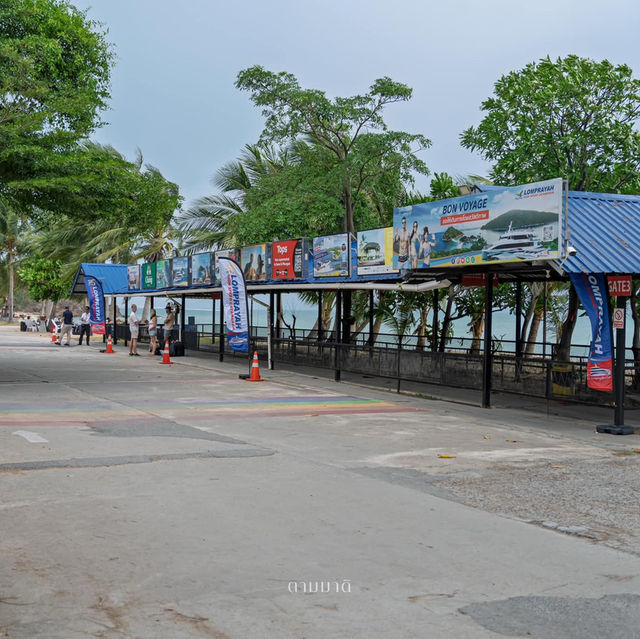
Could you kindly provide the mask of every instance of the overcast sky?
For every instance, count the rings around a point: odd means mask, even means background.
[[[236,157],[245,144],[256,142],[263,127],[260,113],[233,84],[238,71],[258,63],[271,71],[287,71],[296,75],[303,87],[324,90],[330,96],[346,96],[365,92],[375,79],[386,75],[413,88],[412,101],[387,108],[386,119],[391,128],[426,135],[434,144],[422,155],[432,172],[487,174],[489,168],[482,160],[459,146],[459,132],[481,120],[480,103],[491,94],[494,82],[505,73],[548,55],[555,57],[571,54],[629,64],[640,77],[640,3],[636,0],[538,0],[532,3],[519,0],[322,0],[247,0],[234,3],[212,0],[70,0],[94,19],[103,22],[117,57],[112,76],[111,108],[103,115],[108,124],[95,135],[97,141],[113,145],[132,160],[139,146],[146,162],[158,167],[167,178],[178,183],[187,205],[192,199],[215,192],[209,180],[220,166]],[[428,180],[423,178],[416,187],[426,192]]]

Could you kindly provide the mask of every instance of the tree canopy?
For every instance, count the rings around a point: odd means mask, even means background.
[[[301,140],[307,143],[308,153],[304,163],[297,164],[305,170],[307,179],[301,183],[301,171],[287,170],[286,179],[292,180],[298,192],[303,191],[311,172],[316,183],[330,177],[339,190],[337,200],[343,213],[342,226],[344,231],[356,233],[355,211],[358,199],[367,197],[390,176],[392,180],[413,184],[415,173],[428,174],[427,165],[415,154],[431,145],[423,135],[389,130],[383,118],[384,108],[388,105],[409,100],[413,91],[409,87],[385,77],[375,81],[366,94],[329,99],[323,91],[302,88],[294,75],[285,72],[275,73],[257,65],[239,72],[235,87],[249,92],[253,103],[260,107],[266,120],[260,143],[284,146]]]
[[[112,56],[100,26],[65,0],[14,0],[0,5],[0,196],[26,206],[51,205],[60,184],[50,177],[61,161],[60,172],[64,177],[69,160],[63,156],[65,152],[74,150],[76,143],[90,134],[99,124],[99,115],[109,97],[110,68]],[[21,183],[25,180],[36,181],[38,188],[33,189]]]
[[[572,55],[553,61],[548,57],[502,76],[494,86],[494,95],[483,102],[480,107],[486,114],[478,126],[469,128],[461,134],[462,146],[480,152],[484,158],[494,162],[491,178],[498,184],[517,184],[562,176],[569,180],[570,189],[610,192],[638,193],[640,189],[640,133],[635,126],[640,114],[640,81],[632,77],[632,70],[626,65],[614,65],[606,60],[599,62]]]

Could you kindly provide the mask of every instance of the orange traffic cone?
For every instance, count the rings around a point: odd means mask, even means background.
[[[52,333],[51,343],[57,343],[57,334],[55,329]]]
[[[159,363],[163,364],[167,364],[171,365],[173,363],[170,361],[169,348],[169,343],[167,339],[165,342],[165,347],[163,353],[163,358],[161,362]]]
[[[107,344],[106,353],[114,353],[112,342],[112,338],[111,333],[108,337]]]
[[[258,357],[257,351],[254,351],[254,354],[249,378],[246,380],[252,382],[263,382],[264,380],[260,376]]]

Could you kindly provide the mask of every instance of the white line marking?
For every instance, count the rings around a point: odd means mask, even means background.
[[[31,443],[48,443],[48,440],[42,437],[36,433],[28,431],[19,430],[12,433],[13,434],[22,437]]]

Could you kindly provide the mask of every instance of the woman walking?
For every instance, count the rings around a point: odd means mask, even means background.
[[[158,347],[157,334],[157,324],[158,320],[157,315],[155,309],[152,309],[150,315],[148,327],[148,332],[150,339],[150,354],[153,355],[155,354]]]

